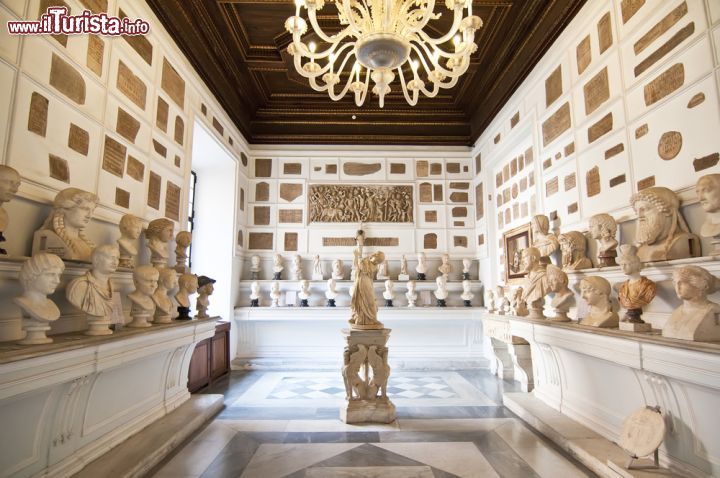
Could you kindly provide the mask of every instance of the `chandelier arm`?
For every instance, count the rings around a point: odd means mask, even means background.
[[[327,35],[321,28],[317,21],[315,13],[315,9],[308,9],[308,18],[310,21],[312,28],[319,38],[328,43],[334,43],[338,42],[353,32],[350,26],[346,27],[335,35]]]
[[[456,74],[453,70],[449,70],[442,66],[438,58],[437,64],[433,63],[437,71],[441,73],[446,76],[453,76]],[[416,43],[411,43],[411,48],[413,48],[417,51],[417,46],[421,47],[424,51],[427,56],[432,57],[431,53],[428,49],[427,45],[421,41]],[[440,48],[436,47],[435,50],[439,52],[440,56],[447,58],[450,58],[446,54],[446,52]]]
[[[458,33],[462,19],[462,8],[456,8],[454,12],[453,24],[452,25],[446,34],[441,37],[437,38],[432,38],[422,29],[425,25],[424,23],[420,28],[414,31],[423,37],[425,41],[435,46],[449,41]]]
[[[368,88],[370,77],[370,70],[367,70],[365,80],[364,87],[362,92],[361,95],[356,94],[355,97],[355,102],[357,106],[361,106],[365,101],[369,88]]]
[[[425,27],[432,17],[434,13],[435,0],[427,0],[427,3],[424,15],[420,21],[415,24],[409,24],[406,20],[409,16],[411,7],[416,3],[414,0],[405,0],[405,1],[401,10],[405,13],[400,18],[401,24],[414,32],[420,31]]]
[[[353,82],[352,79],[353,75],[351,70],[347,77],[348,78],[342,92],[335,96],[334,97],[330,89],[330,97],[335,101],[337,101],[346,95],[350,88]],[[349,52],[345,57],[341,65],[338,69],[338,77],[344,69],[347,62],[350,57],[355,54],[353,52]]]
[[[345,27],[351,30],[359,37],[358,32],[362,32],[364,30],[356,23],[352,13],[352,8],[350,4],[350,0],[342,0],[342,5],[345,16],[348,22],[348,27]],[[365,11],[363,17],[364,18],[368,18],[368,13],[369,12]]]
[[[414,90],[412,98],[409,96],[407,86],[405,82],[403,71],[401,66],[397,67],[399,75],[401,84],[401,88],[403,92],[405,98],[407,102],[410,106],[414,106],[417,104],[418,96],[418,90]],[[414,73],[414,79],[417,79],[417,75]]]

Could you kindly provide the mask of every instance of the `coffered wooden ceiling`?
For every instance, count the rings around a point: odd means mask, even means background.
[[[421,97],[414,108],[405,103],[397,78],[382,110],[378,107],[377,98],[369,93],[364,106],[356,107],[351,96],[334,103],[326,94],[314,91],[306,80],[296,73],[286,50],[292,38],[284,29],[284,21],[295,12],[292,0],[146,0],[251,144],[363,144],[472,145],[559,34],[584,4],[586,0],[474,0],[473,13],[481,17],[485,25],[476,34],[478,49],[467,72],[453,89],[443,91],[435,98]],[[331,32],[334,24],[330,14],[336,10],[333,4],[327,4],[322,11],[321,24]],[[445,13],[433,25],[438,35],[447,31],[451,16]],[[436,0],[436,11],[447,12],[443,0]]]

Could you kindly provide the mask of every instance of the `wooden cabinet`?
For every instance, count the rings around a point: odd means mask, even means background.
[[[214,336],[199,342],[196,346],[191,359],[188,375],[188,388],[191,393],[196,392],[212,383],[230,372],[230,359],[229,355],[230,345],[230,323],[225,321],[218,321],[216,327]]]

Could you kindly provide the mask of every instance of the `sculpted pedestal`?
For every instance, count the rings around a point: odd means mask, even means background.
[[[346,391],[346,401],[340,410],[340,419],[346,423],[392,423],[396,418],[396,407],[388,398],[386,389],[390,372],[390,368],[388,364],[388,349],[386,345],[390,335],[391,329],[384,328],[373,330],[354,330],[346,329],[342,330],[346,343],[342,373]]]

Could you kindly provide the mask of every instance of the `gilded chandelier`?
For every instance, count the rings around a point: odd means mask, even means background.
[[[467,70],[470,56],[478,48],[474,42],[475,31],[482,26],[482,20],[472,14],[472,0],[445,0],[446,8],[452,12],[453,20],[450,30],[440,38],[432,38],[424,29],[428,22],[440,18],[440,13],[434,13],[435,0],[326,0],[336,6],[341,31],[334,35],[328,35],[320,28],[316,15],[325,5],[325,0],[296,0],[296,14],[287,19],[285,27],[293,37],[293,42],[288,48],[298,72],[309,80],[311,87],[317,91],[327,91],[332,100],[337,101],[352,90],[357,106],[364,104],[371,78],[374,83],[372,92],[379,97],[379,107],[384,107],[384,98],[391,90],[390,86],[397,74],[405,98],[410,105],[416,105],[420,93],[430,97],[436,96],[441,88],[452,88]],[[302,39],[308,29],[308,24],[300,15],[302,7],[307,8],[307,17],[321,48],[313,40],[306,44]],[[411,66],[403,71],[403,66],[408,60]],[[462,17],[466,8],[468,16]],[[408,82],[405,75],[412,75]]]

